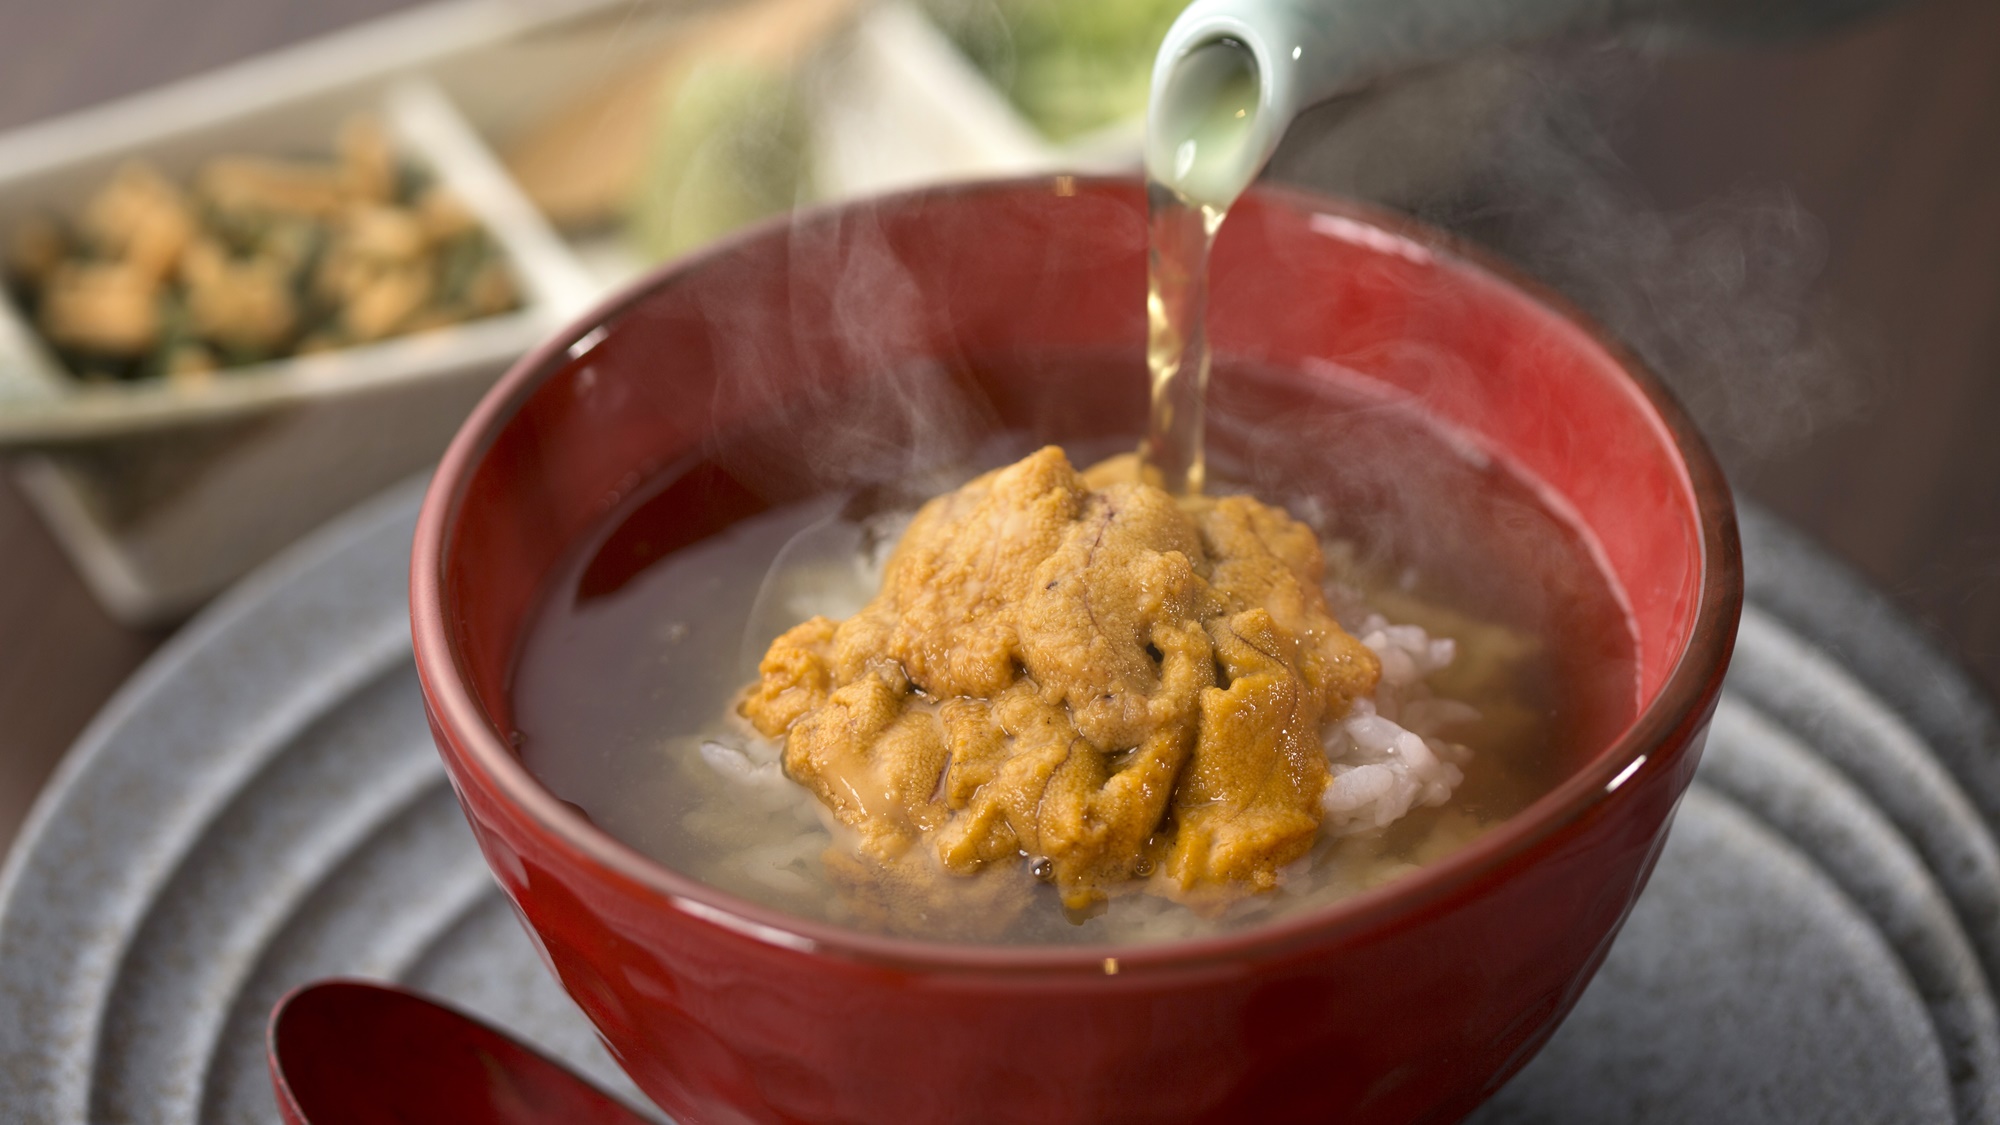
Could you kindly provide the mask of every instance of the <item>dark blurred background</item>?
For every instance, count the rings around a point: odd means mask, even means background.
[[[1787,342],[1807,350],[1794,399],[1734,399],[1715,373],[1694,388],[1697,412],[1732,430],[1717,436],[1738,488],[1822,542],[1923,623],[1992,690],[2000,690],[2000,5],[1988,0],[1919,0],[1875,20],[1810,42],[1755,48],[1703,48],[1596,60],[1582,69],[1621,72],[1616,95],[1594,100],[1589,79],[1582,84],[1590,199],[1613,201],[1584,218],[1634,223],[1681,238],[1720,263],[1622,250],[1593,263],[1589,243],[1554,254],[1508,225],[1509,214],[1446,213],[1505,247],[1513,237],[1535,267],[1614,319],[1678,312],[1655,301],[1727,306],[1771,297],[1758,286],[1785,288],[1770,304],[1792,320],[1722,357],[1788,365]],[[407,6],[402,0],[8,0],[0,17],[0,129],[126,94]],[[95,711],[170,631],[125,630],[103,614],[10,481],[0,484],[0,850],[13,835],[40,785]],[[1671,269],[1681,293],[1613,281],[1614,294],[1592,292],[1592,278]],[[1770,406],[1791,416],[1783,426],[1745,434],[1743,412]],[[1767,241],[1786,253],[1775,266],[1756,257]],[[1562,200],[1532,222],[1562,221]]]

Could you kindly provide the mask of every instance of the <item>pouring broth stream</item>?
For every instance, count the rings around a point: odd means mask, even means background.
[[[1259,155],[1249,146],[1249,124],[1259,110],[1258,70],[1252,54],[1232,40],[1220,39],[1196,48],[1181,59],[1156,116],[1160,134],[1148,140],[1148,365],[1151,383],[1149,429],[1141,448],[1141,461],[1171,495],[1200,495],[1205,483],[1204,418],[1211,359],[1206,323],[1209,254],[1230,206],[1256,168],[1245,167]]]

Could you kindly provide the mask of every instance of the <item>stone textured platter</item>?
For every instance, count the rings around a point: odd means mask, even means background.
[[[636,1104],[644,1104],[542,967],[480,862],[428,739],[408,648],[404,574],[419,489],[411,483],[352,513],[250,579],[185,630],[122,690],[65,761],[0,877],[0,1119],[22,1123],[275,1121],[262,1058],[262,1021],[290,986],[330,974],[388,978],[455,1001],[562,1057]],[[1990,982],[2000,970],[2000,729],[1976,689],[1874,594],[1779,525],[1753,511],[1744,516],[1751,595],[1736,666],[1702,768],[1651,883],[1593,985],[1547,1049],[1474,1117],[1477,1122],[1983,1122],[2000,1120],[2000,1034]]]

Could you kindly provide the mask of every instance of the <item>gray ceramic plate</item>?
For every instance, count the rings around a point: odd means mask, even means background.
[[[261,1052],[262,1021],[290,985],[337,973],[394,978],[482,1013],[639,1101],[541,965],[481,865],[429,743],[407,647],[404,570],[418,492],[411,485],[355,513],[259,573],[181,634],[117,696],[64,765],[0,878],[0,1119],[25,1122],[268,1122],[274,1118]],[[1988,825],[2000,803],[1993,719],[1970,686],[1864,588],[1754,512],[1748,519],[1753,609],[1707,758],[1652,882],[1598,977],[1548,1049],[1478,1115],[1482,1122],[1974,1122],[2000,1117],[2000,1058],[1992,993],[2000,864]]]

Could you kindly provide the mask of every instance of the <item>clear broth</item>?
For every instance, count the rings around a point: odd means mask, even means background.
[[[1235,371],[1218,392],[1209,427],[1219,491],[1246,488],[1313,524],[1328,546],[1329,570],[1392,622],[1413,622],[1459,642],[1458,662],[1435,679],[1462,681],[1440,692],[1480,707],[1483,717],[1446,733],[1473,751],[1462,785],[1445,806],[1417,809],[1383,831],[1322,844],[1274,894],[1250,897],[1216,917],[1147,895],[1118,896],[1099,917],[1067,918],[1049,886],[1002,932],[942,925],[934,936],[1032,943],[1168,941],[1235,929],[1334,901],[1440,859],[1544,794],[1625,728],[1635,711],[1633,644],[1628,618],[1582,535],[1539,498],[1536,485],[1430,423],[1415,409],[1326,387],[1323,410],[1258,410],[1260,373]],[[922,498],[892,489],[767,503],[739,457],[722,448],[644,485],[568,554],[547,585],[516,662],[512,698],[524,763],[551,791],[636,850],[708,884],[782,910],[848,925],[854,920],[821,872],[819,855],[832,841],[811,795],[769,767],[747,780],[725,775],[702,744],[741,745],[749,735],[732,708],[769,639],[815,610],[842,617],[865,601],[867,538]],[[1006,435],[951,473],[927,473],[925,491],[934,491],[1031,449],[1050,435]],[[1122,439],[1066,445],[1077,464],[1133,447]],[[1031,881],[1026,864],[974,878]],[[981,909],[970,886],[964,910]]]

